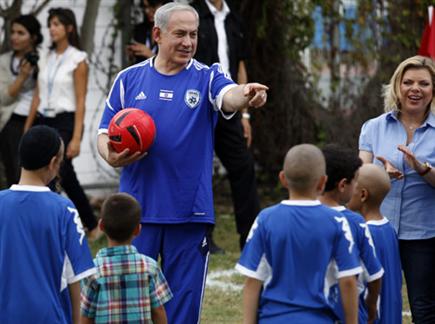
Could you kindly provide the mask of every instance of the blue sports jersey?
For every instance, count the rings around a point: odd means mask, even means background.
[[[130,193],[139,201],[142,207],[142,223],[175,223],[198,222],[214,223],[212,188],[212,165],[214,141],[214,129],[217,119],[217,112],[222,106],[223,95],[235,84],[223,71],[218,63],[208,67],[192,59],[185,69],[174,75],[163,75],[153,67],[153,58],[125,69],[119,73],[110,91],[100,125],[99,133],[106,133],[111,119],[120,109],[132,107],[142,109],[153,117],[156,127],[156,139],[147,156],[123,168],[120,181],[120,191]]]
[[[70,201],[56,193],[51,192],[48,187],[14,185],[8,190],[0,191],[0,271],[1,275],[0,286],[0,323],[68,323],[72,321],[63,309],[65,301],[61,295],[68,283],[76,282],[89,275],[96,273],[78,213]]]
[[[385,217],[381,220],[375,220],[367,221],[375,246],[377,256],[381,263],[385,272],[382,281],[382,286],[380,296],[380,303],[378,303],[378,319],[374,322],[378,324],[402,323],[402,296],[401,292],[402,286],[402,275],[398,241],[397,235],[389,221]]]
[[[355,247],[356,253],[359,257],[363,268],[363,273],[357,278],[359,279],[358,284],[360,297],[359,310],[359,323],[367,323],[368,316],[365,307],[363,306],[366,289],[366,284],[382,277],[384,271],[380,262],[376,256],[375,247],[367,224],[362,216],[342,206],[337,207],[331,207],[345,216],[349,223],[355,242]],[[344,321],[344,317],[341,300],[339,292],[338,282],[331,287],[329,296],[329,300],[339,318]]]
[[[355,243],[348,222],[344,216],[326,206],[321,205],[319,201],[296,201],[286,200],[281,203],[263,210],[257,218],[252,227],[236,269],[244,275],[263,281],[264,288],[261,294],[259,308],[259,321],[268,320],[274,323],[331,323],[335,318],[328,302],[329,287],[325,284],[328,268],[335,265],[338,270],[335,275],[339,278],[358,274],[362,272],[358,258],[355,252]]]

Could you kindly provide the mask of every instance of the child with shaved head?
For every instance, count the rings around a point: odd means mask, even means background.
[[[355,275],[362,271],[354,248],[355,244],[347,220],[339,213],[323,205],[317,200],[317,196],[322,192],[326,181],[325,162],[322,152],[315,146],[308,144],[296,145],[289,150],[285,158],[283,170],[279,175],[280,180],[284,187],[288,189],[288,199],[261,211],[252,227],[236,269],[247,277],[245,284],[243,297],[244,307],[244,323],[333,323],[336,318],[329,306],[327,292],[324,288],[328,270],[334,263],[338,269],[337,275],[342,296],[346,323],[357,323],[358,301]]]
[[[354,190],[358,170],[361,166],[362,162],[357,153],[349,149],[344,148],[336,144],[328,144],[322,149],[326,162],[326,171],[328,178],[324,192],[319,198],[322,203],[341,213],[348,220],[355,242],[355,248],[360,259],[364,269],[364,273],[358,277],[359,285],[359,323],[365,323],[373,321],[376,317],[377,303],[381,286],[381,278],[384,271],[376,255],[374,245],[367,225],[364,218],[359,214],[348,209],[344,206],[349,202]],[[329,299],[336,314],[342,319],[343,315],[339,292],[338,283],[329,281],[326,285],[330,287]]]
[[[378,319],[375,323],[402,323],[402,300],[401,296],[402,278],[401,267],[397,235],[388,220],[380,213],[380,205],[390,189],[390,180],[388,175],[385,170],[378,166],[373,164],[365,164],[360,168],[355,187],[354,193],[348,205],[350,209],[360,212],[364,217],[369,227],[374,243],[377,256],[381,263],[385,271],[382,282],[378,312]]]

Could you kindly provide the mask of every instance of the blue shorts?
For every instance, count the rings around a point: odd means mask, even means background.
[[[137,247],[138,251],[156,260],[160,257],[162,270],[173,293],[174,297],[165,306],[169,323],[180,324],[199,322],[208,264],[209,250],[207,235],[210,224],[202,223],[164,224],[152,224],[142,223],[142,229],[138,237],[134,238],[133,245]]]

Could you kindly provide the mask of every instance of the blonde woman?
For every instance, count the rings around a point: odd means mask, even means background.
[[[405,276],[411,308],[414,323],[435,323],[435,277],[432,272],[435,267],[435,169],[431,166],[435,164],[435,101],[434,96],[435,64],[430,58],[415,56],[405,60],[398,66],[389,83],[384,89],[385,113],[378,117],[367,121],[362,128],[359,141],[360,156],[364,162],[372,162],[383,165],[390,176],[391,182],[391,190],[381,205],[381,211],[394,227],[398,235],[402,266]]]

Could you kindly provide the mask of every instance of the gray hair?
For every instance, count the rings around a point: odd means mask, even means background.
[[[154,16],[154,26],[159,28],[163,30],[166,30],[170,17],[174,12],[183,11],[188,11],[194,14],[199,25],[199,16],[197,12],[194,8],[189,5],[175,2],[170,2],[157,9]]]
[[[435,114],[435,65],[432,59],[427,57],[419,56],[414,56],[405,60],[399,64],[390,80],[389,84],[383,87],[384,107],[384,112],[395,111],[399,111],[401,107],[400,106],[401,93],[400,92],[400,85],[402,81],[403,76],[408,69],[426,69],[430,73],[432,81],[433,91],[433,95],[431,103],[429,104],[431,112]]]

